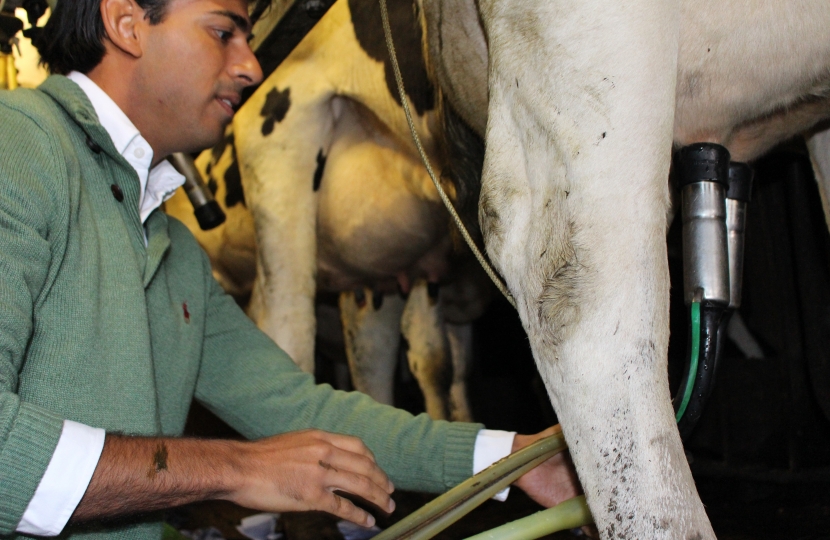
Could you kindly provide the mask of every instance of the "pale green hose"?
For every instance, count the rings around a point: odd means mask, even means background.
[[[567,448],[563,434],[560,432],[536,442],[508,456],[439,497],[376,536],[373,540],[428,540],[457,521],[483,502],[489,499],[533,468]]]
[[[557,532],[571,529],[592,523],[592,517],[584,496],[582,495],[563,502],[556,506],[468,538],[467,540],[533,540]]]

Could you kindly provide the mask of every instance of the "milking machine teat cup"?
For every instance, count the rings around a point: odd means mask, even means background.
[[[690,435],[701,415],[705,405],[712,392],[729,316],[740,305],[741,295],[746,208],[751,193],[752,171],[745,163],[731,162],[729,151],[722,146],[710,143],[699,143],[684,147],[678,152],[676,164],[677,184],[681,192],[684,289],[684,300],[690,311],[690,328],[687,366],[677,394],[673,400],[680,434],[685,439]]]
[[[194,209],[194,213],[202,230],[210,230],[224,223],[227,216],[214,198],[213,193],[205,183],[192,158],[184,153],[174,153],[168,159],[177,171],[185,177],[184,189]]]

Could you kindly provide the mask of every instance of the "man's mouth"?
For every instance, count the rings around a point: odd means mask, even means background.
[[[239,102],[239,98],[227,97],[217,97],[216,100],[225,111],[228,116],[231,117],[235,114],[234,108],[237,102]]]

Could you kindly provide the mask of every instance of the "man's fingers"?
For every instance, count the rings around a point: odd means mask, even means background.
[[[326,510],[330,513],[336,516],[364,527],[372,527],[375,523],[375,519],[367,512],[354,505],[351,501],[334,493],[329,493],[329,506]]]
[[[352,473],[367,478],[387,494],[393,492],[394,486],[385,473],[372,459],[364,455],[354,453],[335,447],[318,461],[318,466],[335,473],[342,472]]]
[[[356,437],[325,432],[320,432],[330,444],[347,451],[365,456],[372,460],[373,462],[376,461],[374,455],[368,447],[366,447],[362,440]]]
[[[330,490],[338,490],[355,495],[374,505],[387,513],[394,511],[395,504],[387,491],[366,476],[347,471],[340,471],[336,473],[332,473],[330,477],[327,481]]]

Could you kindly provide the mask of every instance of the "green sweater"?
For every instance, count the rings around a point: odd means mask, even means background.
[[[194,397],[245,436],[253,439],[309,427],[358,436],[366,443],[399,489],[441,492],[471,475],[473,446],[480,425],[438,422],[381,405],[361,394],[339,392],[326,385],[318,385],[247,318],[213,280],[207,258],[186,227],[157,210],[147,220],[148,244],[146,248],[138,212],[139,184],[136,173],[116,150],[82,90],[63,76],[51,76],[39,89],[0,92],[0,419],[0,535],[12,536],[44,473],[60,436],[64,418],[125,434],[180,436],[189,406]],[[69,526],[61,536],[109,539],[160,538],[159,518],[144,517],[106,525]]]

